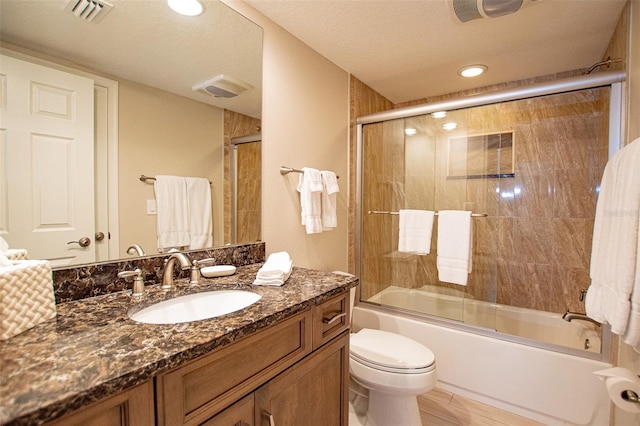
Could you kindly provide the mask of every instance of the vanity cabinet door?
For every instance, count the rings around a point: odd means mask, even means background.
[[[284,320],[234,343],[215,350],[176,369],[156,377],[157,424],[161,426],[198,425],[222,411],[272,378],[312,352],[311,309]]]
[[[211,419],[203,423],[202,426],[254,426],[254,394],[252,393],[234,404],[233,405]]]
[[[255,426],[348,426],[348,393],[349,363],[348,331],[343,334],[258,389],[255,394]]]
[[[154,409],[153,386],[151,381],[131,389],[127,390],[56,420],[46,424],[49,426],[68,426],[72,425],[93,426],[118,426],[151,425],[155,424],[154,413]]]

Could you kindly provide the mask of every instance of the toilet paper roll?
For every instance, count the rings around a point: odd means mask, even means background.
[[[605,381],[606,388],[610,399],[616,406],[625,411],[633,413],[640,413],[640,402],[633,402],[628,399],[627,392],[629,391],[634,393],[636,397],[640,396],[640,378],[632,372],[624,368],[618,367],[602,370],[593,373]]]

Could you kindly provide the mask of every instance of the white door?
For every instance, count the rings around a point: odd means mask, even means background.
[[[54,266],[91,262],[95,261],[94,244],[94,132],[94,85],[92,80],[3,55],[0,59],[1,96],[0,103],[0,198],[0,233],[12,248],[27,248],[31,259],[47,259]],[[83,248],[79,242],[86,237],[91,244]]]

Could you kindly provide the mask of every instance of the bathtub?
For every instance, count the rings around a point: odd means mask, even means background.
[[[367,301],[386,306],[390,306],[458,321],[506,334],[549,344],[562,346],[576,350],[582,350],[599,355],[601,348],[601,341],[599,329],[595,324],[583,321],[564,322],[561,314],[532,310],[470,299],[462,299],[462,291],[425,286],[417,289],[410,289],[394,286],[390,286],[372,297]],[[442,295],[440,291],[448,292]]]
[[[398,333],[414,339],[428,347],[435,353],[438,372],[438,387],[462,396],[551,425],[609,425],[610,401],[603,383],[592,372],[612,366],[606,362],[524,344],[528,338],[521,342],[500,338],[500,333],[464,330],[397,312],[366,303],[360,303],[353,310],[353,331],[363,328],[374,328]],[[564,322],[572,328],[573,323],[567,323],[558,316],[542,313],[543,318],[530,319],[536,311],[502,306],[489,308],[487,302],[473,302],[461,314],[466,315],[476,314],[480,316],[479,323],[491,322],[503,327],[518,328],[518,332],[538,334],[546,325],[537,325],[546,322],[552,323],[553,332],[545,331],[553,339],[565,339],[576,330],[567,332]],[[393,288],[385,290],[386,294],[376,294],[387,304],[407,299],[413,303],[425,296],[423,290]],[[455,309],[453,305],[456,295],[426,295],[431,303],[451,314],[456,309],[460,313],[459,300]],[[584,335],[574,340],[581,352],[585,352],[581,341]],[[554,329],[558,322],[559,332]]]

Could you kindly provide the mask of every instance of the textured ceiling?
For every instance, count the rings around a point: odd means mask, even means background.
[[[463,24],[455,19],[449,0],[246,0],[249,4],[327,58],[396,103],[488,85],[588,67],[601,60],[626,0],[525,0],[524,6],[514,14],[495,18],[475,20]],[[489,72],[475,80],[458,78],[457,71],[463,66],[476,63],[488,65]]]
[[[204,0],[205,12],[197,17],[186,17],[178,15],[169,9],[165,0],[107,0],[115,6],[97,23],[84,21],[65,10],[67,0],[0,0],[0,40],[70,61],[116,77],[142,83],[203,102],[257,117],[261,116],[262,68],[262,29],[217,0]],[[219,74],[225,74],[254,86],[233,99],[223,99],[192,91],[192,86]]]
[[[626,0],[525,0],[525,5],[517,13],[497,18],[476,20],[463,24],[455,20],[448,0],[246,0],[252,6],[336,64],[396,103],[492,84],[588,67],[602,58]],[[0,39],[69,60],[114,76],[140,82],[258,118],[261,112],[262,66],[261,62],[262,30],[215,0],[204,0],[205,14],[195,18],[181,17],[169,10],[164,0],[109,0],[115,7],[98,24],[82,22],[65,11],[66,0],[0,0]],[[218,99],[192,91],[191,86],[218,74],[226,74],[249,83],[255,88],[233,99]],[[476,80],[464,80],[456,75],[458,69],[471,62],[489,65],[489,72]],[[255,41],[247,42],[247,36]]]

